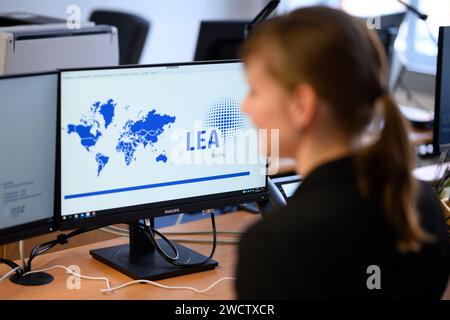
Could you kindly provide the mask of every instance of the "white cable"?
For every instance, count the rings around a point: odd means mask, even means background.
[[[24,242],[25,241],[21,240],[19,242],[19,250],[20,260],[21,266],[23,270],[25,269],[25,265],[24,250]]]
[[[117,227],[115,226],[109,226],[107,227],[116,231],[128,233],[129,231],[129,229]]]
[[[16,268],[10,271],[6,274],[0,278],[0,282],[1,282],[5,279],[9,277],[10,275],[14,273],[19,269],[20,269],[20,267],[16,267]]]
[[[111,230],[107,227],[103,228],[100,228],[100,232],[101,231],[112,234],[118,235],[124,237],[128,237],[129,235],[125,233],[112,230]]]
[[[169,232],[164,232],[164,235],[196,235],[211,234],[214,232],[210,231],[195,231],[177,232],[173,232],[167,231]],[[240,235],[244,234],[242,232],[230,231],[217,231],[216,234],[233,235]]]
[[[188,235],[207,234],[211,234],[214,232],[210,231],[183,231],[175,232],[167,231],[169,232],[164,232],[165,235]],[[124,233],[128,234],[129,230],[127,229],[113,226],[109,226],[101,229],[104,229],[113,230],[123,234]],[[234,231],[218,231],[215,233],[219,234],[236,235],[242,235],[242,232]],[[102,230],[105,231],[107,230]]]
[[[212,240],[202,239],[179,238],[170,238],[169,240],[173,241],[189,243],[203,243],[201,244],[208,243],[213,243],[213,241]],[[114,231],[107,228],[101,228],[100,230],[107,233],[118,235],[124,237],[129,237],[129,234],[127,234],[120,232]],[[216,243],[219,244],[239,244],[239,240],[217,240]],[[179,234],[182,235],[182,233],[174,233],[171,235],[175,235]],[[197,233],[192,233],[195,234],[199,234]],[[191,233],[187,233],[185,234],[189,234]]]
[[[214,233],[211,231],[186,231],[174,232],[168,231],[163,233],[166,235],[206,235]],[[115,234],[126,236],[128,236],[129,232],[127,229],[111,226],[107,226],[109,227],[101,228],[100,230],[111,233],[118,232]],[[217,231],[216,234],[231,235],[242,235],[243,233],[244,232],[232,231]]]
[[[235,278],[231,277],[223,277],[215,282],[205,289],[201,290],[195,288],[189,287],[182,287],[168,286],[164,285],[148,280],[139,280],[131,281],[116,287],[107,289],[102,289],[101,292],[106,293],[111,292],[127,287],[127,286],[139,283],[144,283],[154,285],[154,286],[166,289],[177,290],[189,290],[193,291],[197,293],[204,293],[208,291],[218,284],[219,283],[226,280],[235,280]]]
[[[208,243],[213,243],[213,240],[202,239],[198,239],[180,238],[172,238],[172,236],[169,240],[178,242],[193,243],[203,243],[201,244]],[[237,240],[216,240],[216,243],[219,244],[239,244],[239,241]]]
[[[66,272],[71,274],[75,276],[83,279],[92,280],[100,280],[105,281],[108,289],[104,289],[106,290],[111,289],[110,282],[108,278],[104,277],[100,277],[84,276],[75,272],[68,268],[64,266],[60,265],[56,265],[51,267],[39,270],[27,272],[23,276],[34,273],[44,272],[57,268],[61,268],[65,270],[66,270]]]
[[[177,215],[177,218],[174,224],[174,225],[178,225],[182,223],[181,222],[184,216],[184,213],[181,213]]]
[[[165,232],[164,234],[169,236],[188,235],[206,235],[214,233],[210,231],[193,231],[191,232]],[[118,235],[124,237],[129,237],[129,233],[114,231],[122,228],[115,228],[111,231],[112,227],[106,227],[100,229],[101,231],[112,234]],[[205,243],[211,243],[211,240],[191,239],[185,239],[182,238],[178,239],[173,239],[171,240],[196,243],[194,242]],[[217,234],[230,235],[235,235],[239,236],[242,235],[242,232],[226,231],[218,231]],[[216,243],[223,243],[227,244],[232,243],[239,243],[238,241],[228,240],[220,240]]]
[[[181,222],[184,216],[184,213],[180,213],[182,214],[179,214],[175,223],[175,225],[177,225],[181,224]]]
[[[60,265],[56,265],[51,267],[39,270],[31,271],[24,274],[23,276],[34,273],[45,272],[53,269],[60,268],[64,269],[68,273],[80,278],[90,280],[101,280],[106,282],[107,289],[101,289],[100,291],[103,293],[107,293],[115,291],[137,283],[144,283],[153,285],[161,288],[175,290],[189,290],[193,291],[197,293],[204,293],[208,291],[221,282],[227,280],[235,280],[235,277],[224,277],[216,281],[205,289],[201,290],[195,288],[189,287],[184,287],[168,286],[164,285],[148,280],[137,280],[133,281],[117,286],[113,288],[111,287],[109,279],[105,277],[98,277],[86,276],[79,274],[64,266]],[[5,278],[18,269],[16,268],[0,279],[0,282]]]

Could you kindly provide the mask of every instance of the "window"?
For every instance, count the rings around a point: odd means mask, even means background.
[[[422,21],[414,14],[408,13],[405,21],[400,30],[395,46],[396,50],[402,57],[403,62],[407,65],[408,69],[419,72],[433,74],[436,68],[437,42],[439,26],[450,25],[450,0],[410,0],[406,2],[419,9],[423,13],[428,14],[428,18],[427,22]],[[289,0],[285,0],[284,12],[287,12],[298,7],[304,6],[321,4],[339,7],[353,15],[371,17],[382,14],[386,14],[405,10],[404,6],[396,0]]]
[[[422,12],[429,15],[426,23],[410,13],[408,21],[408,31],[405,54],[408,62],[408,67],[416,71],[420,71],[428,73],[434,73],[436,66],[437,44],[439,26],[450,25],[450,0],[411,0],[411,4],[416,7]]]
[[[300,7],[303,7],[315,5],[326,5],[335,7],[338,6],[341,0],[286,0],[282,0],[281,3],[280,7],[281,13],[285,13]]]
[[[394,0],[341,0],[341,8],[351,14],[358,16],[373,16],[390,13],[402,11],[405,9],[398,1]]]

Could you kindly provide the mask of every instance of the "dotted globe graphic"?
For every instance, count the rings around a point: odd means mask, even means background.
[[[232,140],[236,137],[247,124],[247,120],[243,114],[240,109],[240,103],[237,99],[231,98],[225,98],[219,100],[210,106],[208,112],[206,116],[205,123],[206,127],[211,128],[215,128],[219,129],[225,142]]]

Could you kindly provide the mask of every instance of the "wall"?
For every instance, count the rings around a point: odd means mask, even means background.
[[[69,16],[66,12],[67,7],[74,4],[80,7],[83,20],[87,20],[92,10],[99,8],[121,10],[139,15],[151,22],[150,33],[140,63],[156,63],[189,61],[193,59],[200,21],[210,19],[250,19],[256,15],[258,11],[262,9],[267,0],[119,0],[38,0],[0,0],[0,12],[29,12],[63,18]]]

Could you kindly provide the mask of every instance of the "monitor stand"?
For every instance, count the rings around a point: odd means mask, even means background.
[[[218,266],[218,262],[212,260],[204,265],[183,267],[174,266],[162,258],[142,231],[139,226],[138,221],[129,225],[130,235],[129,244],[93,250],[89,253],[96,259],[126,275],[134,279],[157,280],[213,269]],[[179,253],[178,263],[190,264],[199,263],[207,259],[207,257],[172,241]],[[164,240],[158,239],[158,244],[167,254],[172,256],[174,252]]]

